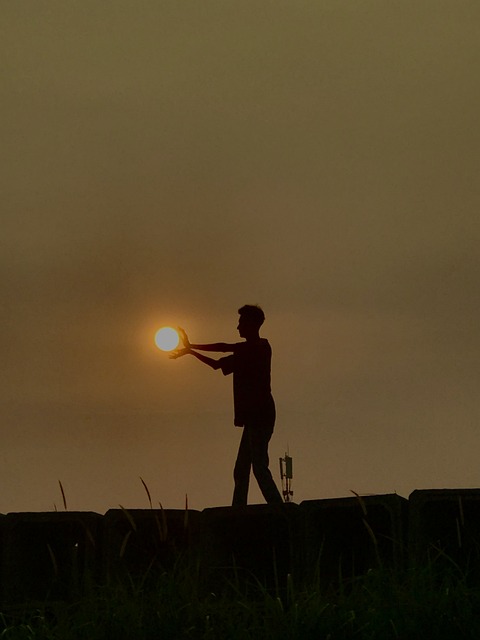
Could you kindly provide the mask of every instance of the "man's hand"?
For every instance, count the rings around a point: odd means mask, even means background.
[[[180,327],[178,327],[178,331],[180,335],[183,344],[186,349],[190,349],[191,345],[188,337],[184,329]]]
[[[174,351],[173,351],[169,354],[169,358],[172,359],[176,359],[185,355],[192,353],[190,347],[186,347],[182,349],[178,349]]]

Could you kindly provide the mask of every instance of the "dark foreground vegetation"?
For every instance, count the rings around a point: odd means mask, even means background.
[[[0,640],[440,640],[480,640],[480,490],[427,490],[414,492],[407,501],[396,494],[303,502],[299,505],[252,505],[243,509],[223,507],[195,511],[154,509],[144,510],[110,510],[104,517],[93,513],[9,514],[0,518]]]
[[[470,576],[443,557],[438,565],[435,559],[420,569],[390,570],[381,565],[356,578],[340,578],[329,584],[323,584],[321,575],[313,575],[307,583],[296,583],[294,574],[287,576],[273,587],[265,587],[253,577],[234,575],[214,589],[204,577],[198,564],[180,558],[174,567],[136,582],[129,580],[90,588],[79,598],[68,603],[48,601],[3,608],[0,618],[0,638],[12,640],[232,640],[291,640],[390,639],[421,640],[480,638],[480,585],[471,584]]]

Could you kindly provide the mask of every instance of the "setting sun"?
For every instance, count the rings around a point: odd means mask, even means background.
[[[155,343],[157,347],[163,351],[170,351],[174,349],[178,346],[179,340],[179,336],[177,332],[173,328],[169,327],[163,327],[156,332],[155,337]]]

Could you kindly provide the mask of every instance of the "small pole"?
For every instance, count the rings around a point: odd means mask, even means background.
[[[285,452],[285,457],[279,459],[280,467],[280,473],[282,484],[282,492],[285,503],[290,502],[293,496],[293,492],[291,489],[291,482],[293,478],[293,459]]]

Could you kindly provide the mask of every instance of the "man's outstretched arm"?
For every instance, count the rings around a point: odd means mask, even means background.
[[[222,352],[234,352],[235,344],[223,343],[224,342],[205,344],[191,344],[185,331],[185,330],[180,327],[179,326],[178,330],[180,334],[185,348],[190,349],[196,349],[201,351]]]
[[[222,352],[234,352],[234,345],[227,343],[212,343],[210,344],[190,344],[191,348],[196,349],[201,351]]]
[[[220,361],[209,357],[202,354],[198,353],[190,348],[194,345],[190,345],[192,346],[186,348],[174,351],[169,357],[172,359],[176,359],[185,355],[190,354],[194,356],[199,360],[205,364],[216,370],[221,367]]]

